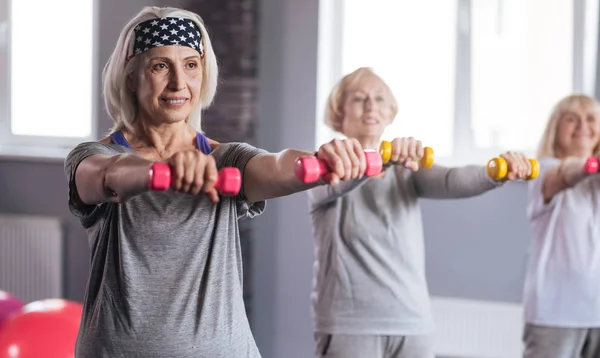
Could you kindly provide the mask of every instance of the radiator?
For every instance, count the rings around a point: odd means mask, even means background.
[[[522,357],[523,348],[522,343],[523,317],[521,304],[517,304],[438,297],[432,297],[432,304],[436,329],[436,353],[438,357],[457,358],[517,358]]]
[[[63,242],[64,238],[62,223],[56,218],[22,215],[0,215],[0,290],[8,291],[18,297],[25,303],[48,298],[63,298],[64,248]]]

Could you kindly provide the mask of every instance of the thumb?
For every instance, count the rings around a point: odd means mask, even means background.
[[[340,180],[339,176],[333,173],[330,173],[323,176],[323,179],[327,184],[334,185],[338,184]]]

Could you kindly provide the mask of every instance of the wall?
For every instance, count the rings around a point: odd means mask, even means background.
[[[220,89],[222,95],[230,98],[218,97],[217,103],[244,102],[247,108],[240,111],[231,107],[206,114],[206,130],[211,136],[224,139],[242,136],[268,150],[277,151],[287,147],[311,149],[315,146],[316,65],[318,24],[318,0],[263,0],[258,3],[240,0],[241,6],[258,6],[258,39],[242,37],[248,44],[258,42],[258,83],[247,80],[253,71],[241,64],[224,65],[232,59],[223,57],[224,81]],[[525,185],[514,184],[474,199],[439,202],[423,201],[427,254],[427,270],[431,293],[438,295],[519,302],[527,242],[527,228],[524,216]],[[265,358],[312,356],[313,344],[309,305],[313,256],[305,193],[269,201],[266,213],[252,222],[253,232],[247,227],[247,237],[252,239],[252,298],[251,303],[254,333]],[[0,212],[55,215],[64,219],[67,227],[68,273],[67,298],[82,300],[88,273],[89,252],[85,233],[66,208],[67,190],[61,162],[43,162],[0,159]],[[97,80],[124,23],[143,6],[152,2],[144,0],[98,0],[100,18]],[[210,2],[169,1],[168,5],[196,7],[203,16],[212,11],[211,28],[217,52],[224,51],[234,58],[239,54],[253,57],[241,41],[228,50],[220,48],[216,39],[225,31],[216,17],[224,8],[211,9]],[[240,35],[251,26],[238,11],[232,20],[220,19]],[[107,133],[110,124],[99,101],[99,133]],[[245,67],[230,77],[226,68]],[[253,96],[258,96],[258,108],[252,108]],[[212,126],[219,121],[226,121],[223,126]]]
[[[514,302],[520,301],[528,241],[528,228],[524,217],[526,184],[514,183],[476,198],[442,201],[422,200],[422,206],[426,239],[426,267],[430,290],[433,295]],[[255,317],[253,329],[264,358],[286,357],[291,358],[312,356],[314,349],[309,307],[309,298],[312,276],[313,253],[305,193],[300,193],[289,197],[268,201],[266,213],[254,220],[253,265],[253,312]],[[257,125],[258,145],[269,150],[276,151],[289,147],[312,150],[315,145],[316,66],[319,0],[262,0],[260,4],[259,21],[260,34],[259,43],[259,119]]]
[[[88,275],[89,251],[86,234],[72,214],[67,209],[67,187],[63,167],[63,161],[55,160],[27,160],[4,158],[0,158],[0,186],[2,190],[0,194],[0,213],[47,215],[58,217],[64,220],[66,231],[67,273],[66,298],[79,301],[83,300]],[[156,4],[148,0],[130,0],[125,2],[118,0],[97,0],[99,21],[98,33],[96,89],[98,126],[98,133],[105,134],[112,125],[105,113],[102,99],[100,95],[101,71],[113,49],[121,28],[125,25],[126,21],[144,6]]]

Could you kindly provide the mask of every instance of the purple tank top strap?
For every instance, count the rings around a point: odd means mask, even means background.
[[[121,131],[117,131],[110,134],[110,137],[114,144],[120,145],[129,148],[131,148],[129,144],[124,136]]]
[[[205,136],[198,132],[197,133],[197,145],[199,150],[203,153],[209,155],[212,151],[212,150],[208,141]]]

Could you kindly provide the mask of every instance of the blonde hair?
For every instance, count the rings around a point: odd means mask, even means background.
[[[343,108],[347,93],[347,89],[364,76],[373,76],[380,80],[389,93],[391,105],[392,116],[392,120],[395,118],[398,112],[398,106],[397,101],[391,90],[382,78],[377,75],[371,68],[366,67],[362,67],[344,76],[333,88],[328,98],[324,121],[326,125],[335,131],[341,133],[342,129],[342,125],[344,118]]]
[[[127,78],[138,69],[142,56],[138,55],[128,60],[133,51],[134,29],[139,23],[155,18],[172,17],[186,18],[193,21],[201,33],[204,50],[204,55],[202,67],[202,73],[203,77],[199,104],[190,115],[187,122],[194,127],[197,131],[201,131],[201,111],[212,103],[216,92],[218,76],[217,62],[208,33],[201,17],[194,13],[189,11],[171,7],[159,7],[153,6],[144,8],[125,25],[118,39],[116,46],[103,71],[103,89],[106,108],[114,123],[111,132],[125,128],[133,133],[135,129],[133,125],[139,110],[136,95],[127,88]]]
[[[557,129],[561,118],[575,107],[580,106],[580,108],[589,108],[594,111],[596,115],[600,115],[600,104],[592,97],[582,94],[572,94],[561,99],[553,108],[538,147],[537,156],[539,158],[550,157],[556,157],[557,142],[556,144]],[[600,153],[600,145],[596,145],[594,149],[594,155],[598,156]]]

